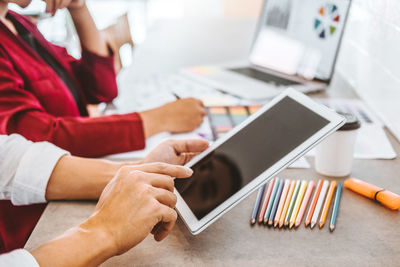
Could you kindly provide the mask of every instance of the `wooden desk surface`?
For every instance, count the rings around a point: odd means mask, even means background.
[[[244,266],[284,265],[311,266],[400,266],[400,213],[391,211],[348,190],[344,190],[338,218],[337,228],[334,233],[330,233],[326,225],[322,230],[318,229],[311,230],[302,226],[295,230],[282,230],[257,225],[252,228],[248,223],[255,199],[256,193],[247,198],[203,232],[197,236],[192,236],[180,219],[168,238],[160,243],[155,242],[151,236],[124,255],[110,259],[103,266],[157,265],[162,266],[177,265],[202,266],[206,265],[217,266],[227,265]],[[90,215],[94,208],[95,202],[73,201],[69,202],[51,202],[48,206],[26,245],[26,249],[31,249],[59,235],[69,228],[78,224]],[[400,158],[393,160],[355,160],[352,175],[396,192],[400,193]],[[328,92],[316,96],[333,96],[356,97],[348,84],[336,75]],[[282,172],[279,176],[283,178],[315,180],[326,178],[319,175],[312,169],[289,169]],[[218,36],[232,41],[232,29],[239,29],[236,35],[249,37],[255,23],[240,21],[241,28],[235,26],[235,22],[228,22],[228,36]],[[137,70],[139,74],[145,68],[150,69],[151,62],[144,62],[145,55],[152,56],[146,53],[139,53],[138,59],[130,71]],[[389,132],[389,138],[397,154],[400,155],[400,145]],[[167,61],[172,59],[165,59],[163,66],[156,67],[156,71],[167,70]],[[180,63],[174,62],[169,70],[174,70]],[[193,64],[200,63],[200,58],[195,56]],[[214,27],[209,22],[208,27],[211,32]],[[249,44],[236,48],[241,51]],[[196,34],[192,42],[196,42]],[[188,64],[187,59],[182,64]],[[312,163],[312,158],[307,159]],[[211,54],[219,52],[215,50]]]

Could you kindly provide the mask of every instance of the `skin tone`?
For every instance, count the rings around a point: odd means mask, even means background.
[[[202,124],[203,118],[206,114],[203,103],[199,100],[192,98],[184,98],[164,105],[160,107],[139,113],[142,119],[144,132],[146,138],[150,137],[158,133],[163,132],[179,133],[192,131]],[[82,46],[88,50],[102,56],[109,56],[110,51],[106,39],[98,30],[91,16],[84,0],[43,0],[46,4],[46,12],[50,13],[54,15],[58,9],[67,8],[70,13]],[[2,23],[8,27],[10,31],[17,35],[18,34],[14,26],[6,17],[8,9],[8,3],[15,3],[21,7],[25,7],[29,5],[32,0],[0,0],[0,19]]]
[[[118,163],[110,161],[97,159],[90,159],[71,156],[65,156],[61,158],[53,171],[48,183],[46,191],[46,200],[52,200],[85,199],[98,199],[104,188],[110,181],[121,167],[128,166],[132,169],[147,172],[154,170],[154,164],[161,168],[160,162],[178,165],[183,165],[196,155],[208,147],[208,141],[201,139],[187,140],[169,140],[164,142],[159,145],[152,151],[140,162],[131,163],[131,162]]]
[[[171,164],[184,164],[194,156],[208,147],[208,142],[200,139],[194,140],[172,140],[164,142],[151,152],[141,163],[114,163],[108,161],[65,156],[58,162],[51,176],[47,187],[46,196],[48,200],[57,199],[96,198],[100,197],[93,214],[85,221],[79,225],[66,231],[63,235],[38,247],[30,252],[41,266],[97,266],[113,256],[122,254],[138,244],[151,233],[156,241],[161,241],[169,234],[175,223],[177,215],[174,209],[177,199],[173,193],[174,187],[174,178],[186,178],[192,175],[192,170],[186,167]],[[161,160],[167,163],[152,162]]]

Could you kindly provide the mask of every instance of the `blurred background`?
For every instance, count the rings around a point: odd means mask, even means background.
[[[139,65],[143,65],[149,53],[154,53],[166,60],[177,58],[175,62],[171,62],[168,71],[176,70],[189,64],[195,64],[214,63],[209,60],[202,62],[202,58],[211,51],[196,51],[189,62],[183,57],[174,57],[183,49],[190,49],[194,46],[189,43],[183,43],[181,37],[190,30],[172,32],[179,24],[185,24],[189,21],[198,21],[194,28],[203,34],[202,39],[191,41],[218,42],[223,45],[224,40],[218,40],[214,35],[214,40],[207,39],[207,29],[216,25],[222,25],[220,30],[224,30],[224,24],[208,23],[212,21],[221,20],[226,21],[235,20],[250,21],[251,27],[255,28],[258,15],[262,6],[262,0],[86,0],[99,29],[105,29],[114,24],[126,25],[127,20],[129,24],[129,32],[136,48],[140,47],[152,33],[157,32],[159,40],[168,40],[167,44],[157,44],[157,46],[145,45],[143,59],[134,57],[137,49],[133,50],[125,37],[120,52],[121,67],[127,67],[137,60]],[[389,114],[391,119],[397,117],[392,107],[397,107],[400,96],[400,67],[399,69],[400,48],[400,5],[398,0],[353,0],[337,63],[336,72],[345,78],[363,99],[369,103],[378,113]],[[33,0],[31,6],[18,12],[31,15],[38,20],[39,28],[48,40],[67,47],[72,56],[79,57],[80,49],[71,20],[65,10],[59,11],[53,18],[43,13],[45,7],[41,0]],[[246,48],[251,42],[254,31],[247,34],[243,50],[237,49],[244,52],[236,56],[242,60],[246,55]],[[144,65],[136,70],[145,69],[160,72],[166,70],[153,64],[147,69]],[[389,123],[400,134],[400,120],[396,119]],[[213,61],[224,61],[223,53],[214,52]],[[237,44],[226,44],[226,50],[231,46],[240,46],[243,40]],[[126,32],[125,26],[115,31]],[[192,24],[188,23],[186,28],[190,28]],[[117,20],[125,14],[125,18]],[[170,32],[164,32],[167,27]],[[235,35],[233,31],[227,34]],[[173,39],[179,34],[180,38]],[[19,9],[13,6],[14,11]]]

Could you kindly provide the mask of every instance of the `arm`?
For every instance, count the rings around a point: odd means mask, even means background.
[[[68,7],[69,13],[70,13],[82,46],[88,50],[97,54],[101,56],[109,56],[109,47],[105,40],[96,26],[94,22],[86,5],[85,1],[81,0],[73,0]]]
[[[189,177],[193,171],[184,167],[163,164],[162,166],[152,165],[150,173],[141,172],[129,167],[122,168],[112,181],[106,187],[100,198],[93,215],[80,225],[67,231],[60,237],[43,245],[32,251],[32,254],[36,259],[40,266],[96,266],[113,256],[124,253],[145,239],[148,234],[153,233],[156,240],[160,241],[166,237],[174,226],[177,216],[174,209],[176,202],[176,196],[172,193],[174,184],[172,177]]]
[[[59,9],[67,7],[70,13],[80,41],[82,49],[82,57],[78,60],[69,55],[65,48],[53,45],[51,45],[56,53],[63,57],[66,63],[70,65],[75,76],[81,85],[88,102],[91,104],[97,104],[101,102],[111,102],[116,96],[118,92],[116,81],[116,76],[114,66],[114,60],[113,53],[105,39],[97,28],[91,16],[84,0],[44,0],[46,3],[46,11],[53,14]]]
[[[47,142],[33,143],[18,135],[0,135],[0,199],[11,199],[14,205],[24,205],[43,202],[47,200],[70,199],[97,199],[106,185],[120,168],[127,165],[136,170],[150,172],[156,172],[159,165],[151,162],[163,162],[175,164],[185,164],[194,155],[202,151],[208,146],[208,142],[204,140],[174,140],[167,141],[160,145],[147,156],[140,165],[130,162],[118,163],[97,159],[88,159],[69,156],[67,152]]]

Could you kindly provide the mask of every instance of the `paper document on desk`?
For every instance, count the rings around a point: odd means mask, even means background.
[[[363,101],[352,99],[314,99],[319,102],[337,111],[353,114],[360,120],[361,124],[357,137],[355,146],[354,157],[358,159],[393,159],[397,156],[386,135],[384,128],[384,124],[370,110]],[[315,151],[313,149],[308,155],[315,155]]]

